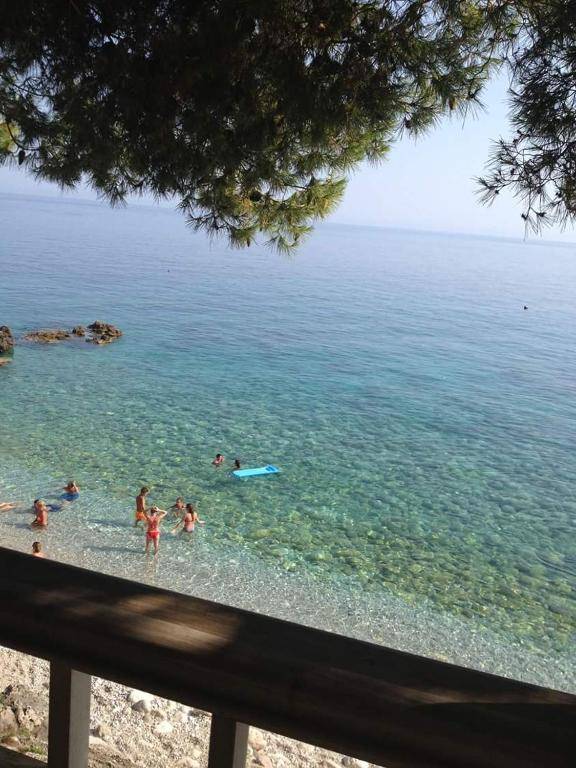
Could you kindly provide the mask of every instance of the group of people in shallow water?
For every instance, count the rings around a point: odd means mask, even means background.
[[[79,497],[80,489],[78,485],[73,481],[69,481],[63,489],[64,492],[61,497],[64,502],[61,504],[48,504],[40,498],[33,501],[33,510],[36,515],[30,526],[36,528],[44,528],[48,526],[48,515],[49,511],[59,511],[65,502],[70,502]]]
[[[153,505],[149,509],[146,505],[146,498],[150,492],[149,487],[143,486],[136,498],[135,527],[139,526],[140,522],[145,524],[146,536],[145,551],[148,555],[150,545],[153,544],[155,554],[159,551],[160,523],[170,512]],[[175,534],[179,532],[188,534],[194,532],[196,523],[204,525],[204,521],[199,518],[196,508],[192,503],[185,503],[182,497],[178,497],[170,509],[177,521],[171,532]]]
[[[168,512],[155,505],[148,507],[146,501],[151,490],[144,485],[136,498],[135,527],[144,524],[146,535],[145,553],[148,554],[151,545],[153,545],[154,553],[158,554],[160,534],[160,525],[163,519],[171,513],[176,523],[170,532],[174,535],[178,533],[189,534],[194,532],[196,524],[203,525],[205,521],[200,519],[194,503],[186,503],[182,497],[178,497]],[[50,511],[59,511],[65,504],[73,501],[80,496],[80,488],[76,482],[71,480],[64,486],[60,504],[47,504],[43,499],[36,499],[33,504],[34,518],[30,525],[34,529],[44,529],[48,527],[48,516]],[[37,557],[44,557],[41,542],[35,541],[32,545],[32,554]],[[219,452],[211,463],[215,468],[224,467],[226,458]],[[0,502],[0,512],[13,510],[17,505],[11,502]],[[240,459],[236,458],[233,463],[233,470],[241,469]]]

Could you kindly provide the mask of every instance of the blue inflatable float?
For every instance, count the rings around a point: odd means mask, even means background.
[[[275,474],[280,472],[279,468],[273,465],[268,465],[264,467],[255,468],[251,468],[236,470],[231,473],[238,478],[244,478],[256,476],[261,476],[266,475]]]

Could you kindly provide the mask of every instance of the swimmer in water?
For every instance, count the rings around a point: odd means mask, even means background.
[[[154,506],[152,506],[150,512],[143,512],[147,524],[146,535],[146,541],[145,554],[148,554],[150,543],[153,542],[154,546],[154,554],[158,555],[160,532],[160,521],[169,513]]]
[[[69,481],[65,487],[63,489],[67,494],[72,495],[78,495],[80,491],[80,489],[78,485],[73,481]]]
[[[175,502],[171,509],[175,517],[177,517],[180,521],[181,513],[185,511],[186,506],[184,501],[182,497],[178,497]]]
[[[32,555],[39,558],[44,558],[45,556],[42,550],[42,546],[41,542],[37,541],[35,541],[32,545]]]
[[[172,531],[174,534],[180,526],[180,533],[191,533],[194,531],[196,523],[203,525],[205,523],[199,517],[193,504],[190,503],[186,505],[186,510],[185,514]]]
[[[32,527],[48,527],[48,508],[45,502],[39,499],[34,501],[34,512],[37,514],[34,520],[31,524]]]
[[[225,458],[222,454],[218,453],[215,458],[212,462],[213,466],[217,467],[221,466],[224,462]]]
[[[241,468],[241,463],[239,459],[237,457],[234,461],[234,470],[240,470]]]
[[[146,522],[146,496],[150,493],[148,487],[142,487],[140,492],[136,499],[136,504],[135,521],[134,526],[136,527],[141,522]]]

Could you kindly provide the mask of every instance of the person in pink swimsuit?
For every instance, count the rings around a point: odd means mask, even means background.
[[[36,515],[35,519],[31,524],[32,527],[48,527],[48,508],[45,502],[39,499],[34,501],[33,509]]]
[[[173,529],[172,533],[175,533],[179,527],[181,533],[191,533],[194,531],[196,523],[204,525],[204,521],[201,521],[193,504],[190,503],[186,505],[186,511],[183,517]]]
[[[155,555],[158,553],[160,533],[160,521],[167,515],[167,511],[161,510],[157,506],[152,506],[150,512],[143,512],[145,518],[147,527],[146,532],[146,542],[145,553],[148,554],[151,541],[153,542]]]

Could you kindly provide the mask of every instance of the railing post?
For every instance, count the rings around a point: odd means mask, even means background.
[[[86,768],[88,761],[90,714],[91,676],[72,670],[68,665],[58,662],[50,662],[48,761],[49,768]]]
[[[208,764],[208,768],[245,768],[247,752],[249,727],[244,724],[228,718],[212,715]]]

